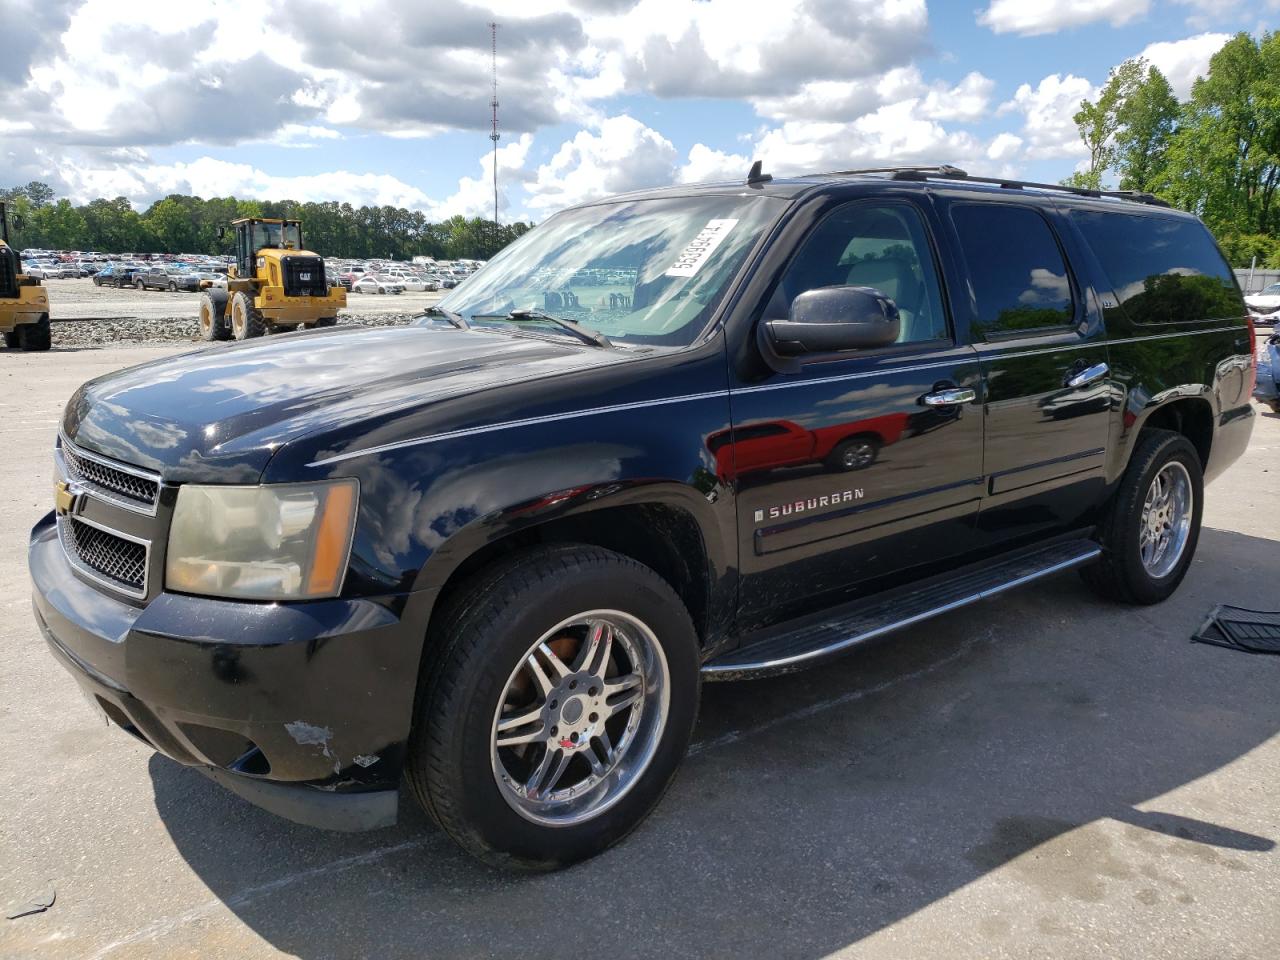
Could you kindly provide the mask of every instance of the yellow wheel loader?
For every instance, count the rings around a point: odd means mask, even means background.
[[[328,287],[324,259],[303,248],[301,221],[253,218],[234,221],[235,241],[235,265],[231,268],[225,290],[205,280],[199,308],[199,331],[204,340],[246,339],[277,330],[333,326],[339,309],[346,307],[346,291],[340,286]],[[225,237],[225,229],[219,229],[219,239]]]
[[[10,246],[7,204],[0,200],[0,331],[3,335],[5,346],[30,351],[49,350],[51,343],[48,294],[39,280],[23,274],[20,253]]]

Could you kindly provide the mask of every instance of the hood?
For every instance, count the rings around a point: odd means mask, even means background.
[[[282,335],[186,354],[134,367],[90,381],[75,394],[64,412],[63,433],[77,444],[124,462],[155,470],[172,482],[254,483],[279,447],[305,436],[339,430],[515,382],[625,360],[618,352],[489,330],[446,330],[435,327],[389,327],[385,328],[347,328]]]

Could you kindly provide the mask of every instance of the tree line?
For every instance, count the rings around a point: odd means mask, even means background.
[[[1207,74],[1195,81],[1188,100],[1178,101],[1164,74],[1141,58],[1126,60],[1111,71],[1096,100],[1083,100],[1074,119],[1089,155],[1089,166],[1064,180],[1064,184],[1095,189],[1111,188],[1149,192],[1201,217],[1217,237],[1233,267],[1247,267],[1256,256],[1259,266],[1280,268],[1280,204],[1276,196],[1280,181],[1280,32],[1268,32],[1257,38],[1240,32],[1212,56]]]
[[[532,224],[517,222],[499,225],[490,220],[457,216],[433,223],[420,211],[388,206],[353,206],[349,203],[241,200],[233,197],[204,199],[180,194],[168,195],[139,214],[125,197],[94,200],[81,206],[56,197],[49,185],[35,181],[22,186],[0,190],[0,198],[10,202],[12,240],[16,248],[93,251],[107,253],[233,254],[233,238],[230,231],[219,241],[217,229],[243,217],[294,218],[303,220],[305,246],[325,256],[362,259],[377,258],[409,259],[418,254],[440,259],[486,259],[530,229]],[[22,220],[22,227],[15,230],[14,218]]]

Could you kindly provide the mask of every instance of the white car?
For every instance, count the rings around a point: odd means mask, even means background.
[[[439,290],[439,285],[435,280],[417,276],[408,276],[403,279],[404,290],[418,292],[433,292]]]
[[[1273,283],[1263,289],[1260,293],[1244,297],[1246,305],[1255,318],[1265,319],[1269,322],[1280,320],[1280,283]]]
[[[403,292],[405,286],[398,281],[371,274],[367,274],[352,283],[352,292],[366,294],[399,294]]]

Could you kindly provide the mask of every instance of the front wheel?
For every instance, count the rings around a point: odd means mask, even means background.
[[[429,639],[438,646],[428,653],[409,757],[409,783],[428,813],[467,851],[495,865],[535,870],[555,869],[592,856],[625,837],[653,809],[669,785],[687,747],[696,717],[699,688],[699,644],[692,622],[677,593],[652,570],[616,553],[586,546],[565,546],[526,553],[479,576],[450,606]]]
[[[1186,437],[1168,430],[1146,430],[1139,438],[1128,467],[1098,532],[1104,555],[1097,563],[1081,569],[1081,576],[1088,585],[1105,598],[1136,604],[1154,604],[1167,599],[1176,589],[1188,571],[1197,545],[1203,507],[1203,477],[1199,453]]]

